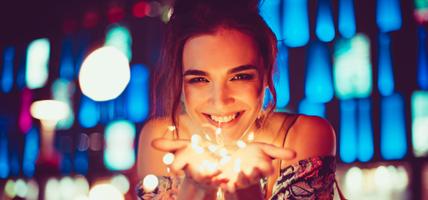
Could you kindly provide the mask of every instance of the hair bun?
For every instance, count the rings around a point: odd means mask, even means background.
[[[197,13],[207,11],[212,11],[222,13],[232,12],[245,13],[258,13],[259,0],[176,0],[174,4],[174,8],[173,12],[174,15],[178,15],[187,14],[193,12]]]

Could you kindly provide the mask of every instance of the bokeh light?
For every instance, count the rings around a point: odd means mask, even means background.
[[[412,95],[411,99],[412,119],[412,139],[413,149],[415,156],[420,157],[428,155],[428,133],[428,118],[428,91],[415,91]]]
[[[39,100],[41,101],[36,101],[32,103],[30,110],[31,110],[31,114],[34,118],[42,120],[53,121],[57,121],[63,119],[68,116],[69,112],[69,106],[66,104],[60,101],[52,100]]]
[[[111,185],[115,186],[122,194],[126,194],[129,191],[130,187],[130,183],[128,179],[125,175],[119,174],[117,175],[115,175],[111,180]]]
[[[354,36],[356,32],[356,27],[354,9],[354,0],[339,0],[339,4],[338,25],[338,29],[340,33],[343,37],[348,39]]]
[[[331,0],[319,0],[317,1],[318,5],[316,23],[316,28],[315,32],[319,40],[323,41],[324,42],[329,42],[333,40],[335,36],[335,32],[332,9]]]
[[[92,187],[89,192],[89,200],[124,200],[124,196],[123,195],[117,188],[110,184],[102,183],[104,184],[98,184]]]
[[[358,34],[350,40],[344,39],[340,40],[335,44],[333,73],[334,77],[334,83],[336,94],[339,99],[361,98],[365,98],[371,95],[372,89],[372,67],[370,59],[370,43],[368,37],[362,34]]]
[[[122,52],[113,47],[101,47],[90,54],[84,61],[79,73],[79,83],[83,94],[96,101],[105,101],[113,99],[119,96],[123,91],[127,85],[130,79],[129,61]]]
[[[26,70],[25,74],[26,80],[26,84],[29,89],[35,89],[43,87],[46,83],[48,78],[48,72],[49,74],[48,66],[50,55],[50,41],[46,38],[40,38],[42,39],[37,39],[31,42],[28,47],[27,51],[26,64]]]
[[[14,78],[14,67],[15,49],[14,47],[6,47],[3,53],[3,62],[2,70],[0,76],[0,84],[2,92],[7,93],[8,93],[12,90]]]
[[[125,170],[129,169],[134,165],[135,161],[134,143],[134,139],[136,134],[136,130],[135,125],[127,121],[123,120],[120,120],[109,123],[106,127],[105,132],[105,141],[106,147],[104,153],[104,162],[107,168],[111,170]]]
[[[282,21],[283,25],[282,28],[282,32],[285,44],[290,47],[297,47],[304,46],[309,40],[310,35],[309,32],[309,22],[308,15],[307,0],[283,0],[283,17]]]

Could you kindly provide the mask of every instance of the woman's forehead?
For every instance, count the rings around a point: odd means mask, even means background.
[[[248,35],[234,29],[229,29],[221,28],[211,34],[204,34],[195,36],[188,39],[184,45],[183,54],[183,66],[184,70],[192,68],[204,69],[205,68],[210,69],[214,68],[217,69],[226,67],[227,68],[231,68],[244,65],[252,65],[259,66],[261,58],[257,46],[252,38]]]

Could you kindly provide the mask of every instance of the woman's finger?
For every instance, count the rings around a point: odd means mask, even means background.
[[[178,150],[186,148],[189,143],[189,141],[187,140],[172,140],[163,138],[159,138],[152,141],[151,145],[156,149],[161,151],[170,152],[174,152]]]
[[[237,181],[236,185],[239,189],[239,187],[242,188],[249,186],[252,183],[248,176],[241,171],[241,172],[238,173]]]
[[[188,163],[187,162],[186,155],[182,153],[176,153],[175,156],[174,161],[171,165],[171,170],[176,173],[177,173],[182,170],[186,167]]]
[[[251,172],[248,173],[248,171],[246,174],[248,178],[250,181],[251,182],[259,181],[260,179],[262,174],[260,170],[258,170],[260,169],[256,167],[252,169]],[[245,174],[245,171],[244,172]]]
[[[267,159],[266,162],[260,162],[258,165],[258,169],[259,169],[261,174],[265,177],[269,176],[274,172],[274,168],[271,162],[267,162],[269,161]]]
[[[296,157],[296,154],[294,150],[287,148],[282,148],[274,146],[269,144],[263,143],[258,143],[256,142],[252,144],[254,144],[258,146],[265,154],[273,159],[290,160]]]

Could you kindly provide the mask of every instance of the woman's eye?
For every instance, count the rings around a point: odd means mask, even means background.
[[[233,80],[252,80],[254,77],[254,75],[250,74],[239,74],[235,75],[232,79]]]
[[[205,78],[201,77],[195,77],[197,78],[192,78],[188,80],[188,83],[196,83],[207,82],[209,81]]]

